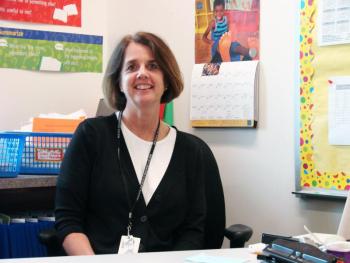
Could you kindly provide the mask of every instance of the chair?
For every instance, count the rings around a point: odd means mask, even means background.
[[[108,107],[104,99],[102,98],[100,99],[99,100],[98,106],[96,112],[96,117],[102,116],[106,116],[110,115],[115,112],[115,110],[111,108]]]
[[[49,229],[46,229],[41,231],[38,236],[40,243],[44,245],[46,247],[48,256],[65,256],[67,255],[64,250],[58,239],[57,235],[56,234],[56,230],[53,228]]]

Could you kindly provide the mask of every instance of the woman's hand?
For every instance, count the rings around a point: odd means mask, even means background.
[[[95,254],[88,239],[86,235],[82,233],[72,233],[68,235],[64,239],[63,243],[63,247],[67,254],[68,255],[72,256],[77,255],[93,255]]]

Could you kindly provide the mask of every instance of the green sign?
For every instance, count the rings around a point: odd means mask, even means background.
[[[5,68],[11,68],[31,70],[46,71],[75,72],[102,72],[102,36],[97,36],[65,33],[6,28],[0,27],[0,67]]]

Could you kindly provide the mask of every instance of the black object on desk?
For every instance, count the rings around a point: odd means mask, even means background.
[[[326,253],[314,246],[309,244],[292,241],[283,239],[276,239],[263,250],[265,258],[276,262],[297,263],[336,263],[338,259],[334,256]]]
[[[284,236],[272,234],[264,233],[262,235],[261,242],[268,245],[270,244],[277,239],[289,240],[290,241],[299,242],[299,240],[290,236]]]

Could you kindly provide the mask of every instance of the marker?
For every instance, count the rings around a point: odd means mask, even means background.
[[[304,225],[304,228],[309,235],[314,239],[314,241],[320,245],[325,245],[324,242],[323,242],[312,232]]]

